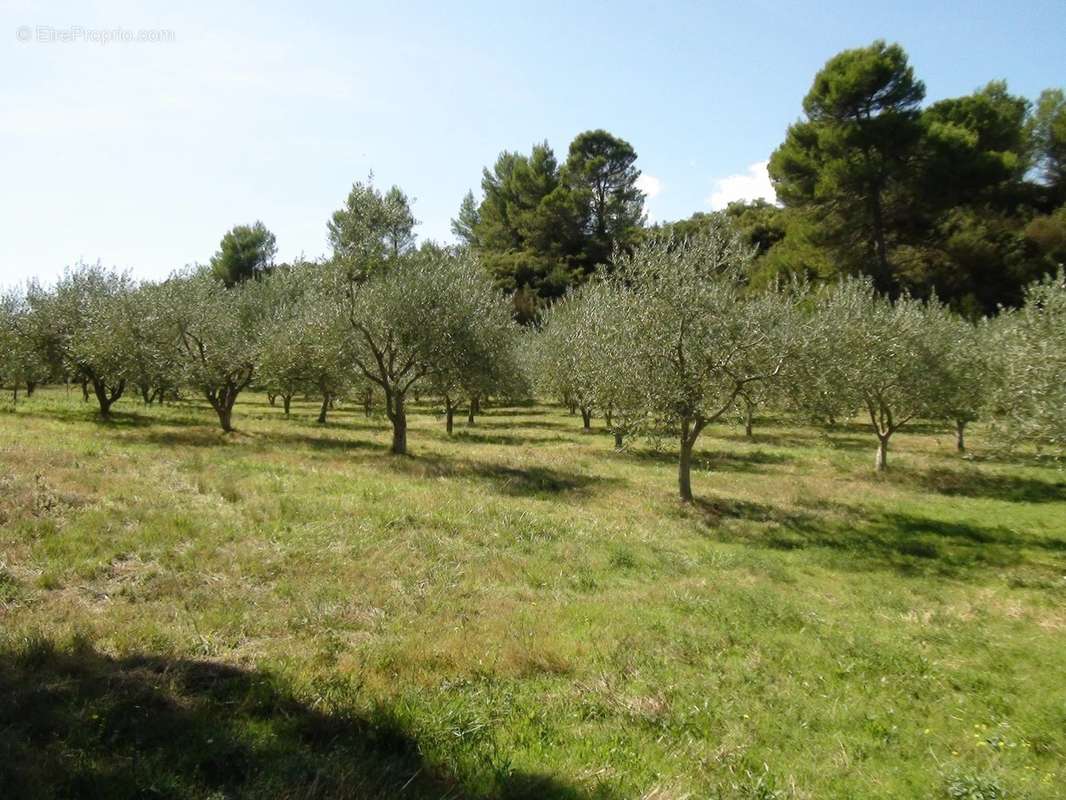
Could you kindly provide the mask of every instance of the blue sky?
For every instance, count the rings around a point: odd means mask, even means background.
[[[416,200],[420,237],[448,241],[448,223],[466,189],[477,188],[481,170],[503,149],[524,150],[546,138],[562,161],[571,138],[580,131],[601,126],[630,141],[639,153],[653,219],[678,219],[733,198],[767,191],[759,169],[800,112],[800,103],[815,73],[834,52],[884,38],[904,45],[932,100],[969,92],[992,79],[1006,79],[1012,91],[1031,97],[1047,86],[1066,85],[1066,0],[1003,2],[630,2],[449,2],[215,3],[1,3],[0,8],[0,169],[0,285],[10,285],[35,275],[49,280],[80,258],[130,270],[138,277],[161,277],[186,264],[209,259],[227,227],[260,219],[277,234],[280,259],[326,254],[326,219],[342,202],[353,181],[373,171],[379,186],[398,184]],[[103,43],[98,40],[117,27],[131,36],[142,30],[172,30],[172,41]],[[74,41],[40,41],[39,25],[70,34]]]

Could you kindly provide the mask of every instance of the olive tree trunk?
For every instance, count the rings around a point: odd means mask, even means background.
[[[93,389],[98,401],[101,417],[105,419],[110,419],[110,411],[112,404],[122,397],[125,386],[125,381],[121,380],[109,391],[104,381],[94,377],[91,380]]]
[[[591,407],[583,407],[580,409],[582,418],[583,432],[587,433],[591,432],[591,425],[592,411]]]
[[[961,453],[966,451],[965,440],[965,430],[967,423],[965,420],[956,420],[956,444],[957,452]]]
[[[396,455],[407,455],[407,421],[404,395],[400,393],[394,393],[387,397],[387,413],[393,428],[391,452]]]
[[[879,435],[879,441],[875,459],[875,468],[877,472],[882,472],[887,469],[888,461],[888,452],[889,438],[890,434]]]
[[[454,420],[455,406],[446,395],[445,400],[446,432],[449,436],[453,434]]]
[[[218,389],[209,389],[205,391],[205,395],[216,412],[223,432],[229,433],[233,431],[232,422],[232,412],[237,398],[242,387],[234,384],[227,384]]]
[[[693,497],[691,486],[691,469],[692,455],[695,443],[706,422],[701,418],[692,419],[685,418],[681,419],[680,436],[679,471],[678,475],[679,495],[682,502],[693,502]]]

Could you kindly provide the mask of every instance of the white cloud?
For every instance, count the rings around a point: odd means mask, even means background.
[[[714,189],[706,200],[713,210],[725,209],[729,203],[736,201],[762,199],[776,203],[776,195],[767,171],[768,161],[760,161],[750,165],[745,173],[735,174],[714,180]]]
[[[638,178],[636,182],[636,187],[646,194],[647,199],[652,199],[661,193],[663,188],[662,180],[652,175],[643,172]]]

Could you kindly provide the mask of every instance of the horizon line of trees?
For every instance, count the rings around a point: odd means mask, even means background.
[[[407,454],[407,405],[412,395],[436,399],[450,435],[455,414],[468,408],[472,420],[485,398],[521,400],[550,396],[581,415],[585,431],[601,415],[619,450],[634,436],[677,442],[679,496],[692,501],[691,470],[695,445],[706,426],[730,416],[742,416],[750,433],[755,412],[770,408],[828,425],[863,415],[876,439],[876,470],[886,469],[891,437],[915,419],[949,420],[963,451],[967,424],[985,417],[1004,444],[1031,443],[1053,457],[1066,453],[1066,275],[1061,271],[1028,286],[1022,306],[974,324],[935,298],[887,297],[866,277],[850,277],[823,287],[795,278],[753,293],[749,278],[756,253],[737,230],[718,220],[694,237],[657,236],[641,242],[606,271],[549,306],[540,325],[522,327],[513,319],[510,302],[468,248],[383,250],[377,262],[299,264],[257,273],[231,284],[209,267],[179,272],[162,282],[135,283],[125,274],[81,264],[48,289],[35,284],[0,297],[0,382],[17,392],[50,381],[78,381],[106,420],[114,404],[134,391],[147,404],[195,392],[213,407],[223,432],[233,430],[233,409],[240,394],[253,387],[281,400],[286,416],[296,393],[321,397],[320,424],[338,398],[382,406],[392,428],[391,453]]]

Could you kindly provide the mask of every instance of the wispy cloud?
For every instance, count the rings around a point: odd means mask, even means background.
[[[750,165],[746,172],[715,179],[714,188],[706,200],[713,210],[725,209],[729,203],[736,201],[748,201],[759,199],[776,202],[776,195],[767,171],[768,161],[760,161]]]

